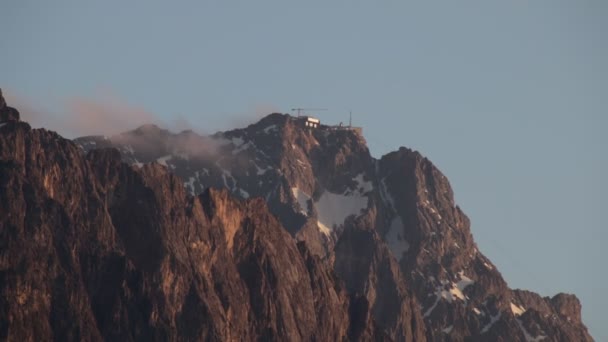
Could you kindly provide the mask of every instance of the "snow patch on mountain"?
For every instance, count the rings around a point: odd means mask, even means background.
[[[194,194],[195,190],[194,185],[195,180],[196,182],[196,178],[194,177],[189,177],[189,181],[188,182],[184,182],[184,185],[188,191],[192,194]]]
[[[274,124],[272,125],[271,125],[263,129],[263,131],[265,134],[269,134],[267,133],[273,132],[277,130],[277,126],[278,125]]]
[[[248,149],[251,147],[255,147],[255,145],[251,142],[249,140],[249,142],[242,144],[241,144],[235,148],[232,152],[232,155],[236,155],[243,151]]]
[[[246,191],[240,188],[236,189],[238,190],[238,194],[244,199],[248,199],[250,196],[250,194]]]
[[[380,191],[379,191],[382,201],[389,207],[394,210],[395,210],[395,202],[392,196],[388,190],[388,188],[386,184],[386,178],[383,178],[380,182]]]
[[[335,226],[339,226],[343,224],[346,218],[352,215],[358,216],[363,209],[367,208],[368,198],[364,196],[356,195],[346,195],[336,194],[326,191],[323,194],[315,204],[318,214],[318,224],[321,231],[326,234],[329,235]]]
[[[361,192],[359,193],[365,194],[372,191],[373,189],[373,185],[371,181],[365,181],[364,178],[364,174],[362,173],[358,175],[353,179],[353,180],[357,182],[357,189]]]
[[[519,319],[516,319],[517,324],[520,329],[524,335],[527,342],[538,342],[543,340],[548,337],[539,333],[539,336],[533,337],[527,330],[523,325]]]
[[[480,333],[483,334],[489,331],[495,323],[499,321],[501,317],[501,313],[499,311],[495,316],[491,316],[490,318],[490,322],[485,326],[481,329]]]
[[[459,299],[465,303],[468,301],[468,297],[464,293],[465,289],[470,285],[474,284],[475,281],[464,275],[464,271],[458,272],[460,279],[457,283],[450,283],[449,281],[445,280],[440,281],[440,285],[436,287],[435,292],[436,299],[429,309],[425,310],[424,317],[428,317],[432,312],[435,308],[441,299],[445,299],[448,303],[452,303]],[[448,284],[452,285],[448,288],[446,287]]]
[[[171,155],[168,155],[161,157],[156,160],[158,163],[167,167],[168,167],[167,161],[173,158],[173,156]]]
[[[259,176],[264,175],[267,171],[271,169],[271,167],[264,169],[259,167],[257,163],[253,162],[254,167],[255,165],[257,175]]]
[[[474,280],[471,279],[464,275],[464,271],[458,272],[461,279],[456,285],[456,286],[461,292],[463,291],[469,286],[473,284],[474,284]]]
[[[396,216],[392,221],[391,225],[388,232],[385,237],[385,241],[386,241],[392,253],[399,262],[403,258],[403,254],[409,250],[410,246],[409,242],[405,240],[404,233],[404,225],[402,220],[400,216]]]
[[[304,215],[308,215],[308,201],[312,198],[308,195],[298,188],[294,187],[295,188],[291,188],[292,192],[292,193],[298,204],[300,209],[300,213]]]
[[[240,137],[234,137],[231,139],[231,143],[236,147],[238,147],[244,144],[244,140]]]
[[[523,314],[526,310],[522,307],[511,302],[510,305],[510,307],[512,312],[515,316],[519,316]]]
[[[441,297],[437,295],[436,294],[436,298],[433,304],[427,309],[423,315],[424,318],[426,318],[430,316],[430,315],[436,307],[439,302],[439,301]]]

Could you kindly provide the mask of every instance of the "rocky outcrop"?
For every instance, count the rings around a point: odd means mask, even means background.
[[[364,298],[351,297],[333,271],[307,248],[303,242],[298,244],[269,212],[263,199],[237,200],[225,190],[207,190],[195,198],[186,193],[182,181],[157,163],[135,168],[123,163],[119,151],[112,149],[98,149],[84,155],[74,143],[44,129],[33,130],[24,122],[0,129],[0,338],[4,340],[207,340],[211,341],[256,340],[324,341],[381,339],[388,338],[376,325]]]
[[[20,115],[18,111],[14,108],[10,107],[7,106],[4,98],[2,94],[2,90],[0,88],[0,124],[12,121],[19,121],[20,119]]]
[[[406,252],[396,256],[407,281],[421,303],[429,338],[433,340],[499,340],[504,339],[525,341],[545,339],[559,341],[592,341],[580,317],[580,304],[573,295],[558,295],[553,299],[543,299],[533,292],[512,291],[494,266],[477,248],[470,231],[470,221],[454,202],[452,189],[446,177],[427,159],[417,152],[401,147],[398,151],[388,154],[379,161],[379,178],[389,217],[398,220],[401,234],[407,241],[409,247]],[[395,243],[389,229],[384,239],[391,245]],[[557,309],[556,302],[562,304],[562,309]]]
[[[335,270],[339,277],[343,279],[350,293],[362,295],[370,307],[375,321],[382,330],[392,339],[396,341],[422,341],[426,339],[426,328],[416,299],[409,289],[400,271],[399,266],[391,255],[387,247],[383,244],[375,231],[363,228],[366,226],[358,222],[343,232],[335,248]]]
[[[552,297],[542,297],[535,293],[522,290],[514,290],[513,294],[516,301],[527,304],[527,310],[518,317],[519,324],[526,332],[528,336],[546,336],[556,341],[590,341],[592,339],[581,320],[581,305],[578,299],[573,295],[560,293]]]
[[[340,126],[306,127],[301,118],[275,113],[248,127],[203,137],[189,130],[175,134],[150,124],[113,137],[83,137],[71,142],[44,130],[32,130],[27,124],[14,121],[0,127],[0,235],[0,284],[3,295],[0,310],[0,337],[19,338],[110,340],[398,340],[469,341],[592,340],[580,318],[580,303],[572,294],[543,298],[534,293],[510,289],[494,265],[477,248],[470,231],[469,220],[455,203],[448,179],[422,154],[403,147],[378,159],[372,158],[360,131]]]

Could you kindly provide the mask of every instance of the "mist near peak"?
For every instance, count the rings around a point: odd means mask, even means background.
[[[258,121],[268,114],[281,111],[277,106],[267,103],[254,104],[248,108],[234,112],[218,113],[194,113],[188,117],[179,113],[162,116],[140,105],[136,105],[108,90],[98,92],[92,96],[75,96],[59,100],[55,103],[44,103],[18,93],[11,89],[3,88],[4,96],[8,105],[17,108],[20,112],[22,120],[28,122],[33,128],[43,128],[55,131],[65,137],[72,139],[79,137],[96,135],[113,136],[148,125],[154,125],[172,132],[192,131],[200,135],[209,135],[215,132],[245,127]],[[214,117],[222,120],[209,120]],[[214,121],[213,125],[209,125],[209,121]]]

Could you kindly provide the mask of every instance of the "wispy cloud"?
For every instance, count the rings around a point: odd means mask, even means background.
[[[7,104],[18,109],[21,114],[21,119],[36,128],[41,127],[55,131],[69,138],[87,135],[111,135],[135,128],[143,124],[152,123],[162,126],[162,121],[154,114],[141,107],[130,104],[114,96],[107,94],[91,97],[74,97],[61,101],[58,109],[52,109],[41,105],[24,96],[16,94],[9,90],[4,90]]]
[[[86,98],[72,98],[65,102],[65,106],[66,110],[64,126],[67,134],[72,135],[91,135],[95,134],[112,135],[130,129],[134,128],[146,123],[162,124],[158,117],[142,108],[109,98],[101,100]]]
[[[161,117],[143,107],[130,103],[111,91],[105,90],[88,97],[72,97],[47,106],[8,89],[3,89],[7,104],[20,110],[22,120],[27,122],[35,128],[44,128],[55,131],[68,138],[73,138],[90,135],[102,135],[111,136],[134,129],[145,124],[155,124],[174,132],[179,132],[185,130],[192,130],[201,134],[212,133],[211,130],[220,130],[244,127],[257,121],[267,114],[280,111],[276,106],[269,104],[257,104],[241,112],[216,114],[221,116],[222,127],[208,127],[209,120],[202,119],[212,117],[212,114],[197,116],[194,121],[181,115],[175,115],[169,118]]]

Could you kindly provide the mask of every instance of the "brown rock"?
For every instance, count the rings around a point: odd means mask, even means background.
[[[95,150],[85,157],[73,143],[45,130],[31,130],[27,124],[19,124],[0,135],[0,289],[3,295],[0,304],[0,338],[10,340],[252,340],[329,341],[384,336],[371,319],[367,308],[354,305],[333,272],[309,252],[303,244],[298,245],[268,210],[264,201],[257,199],[243,202],[232,198],[227,191],[209,190],[197,197],[187,195],[181,181],[157,163],[138,169],[122,163],[118,151],[110,149]]]
[[[14,108],[10,107],[7,106],[4,98],[2,94],[2,90],[0,88],[0,123],[4,122],[15,121],[19,121],[20,119],[20,115],[18,111]]]

